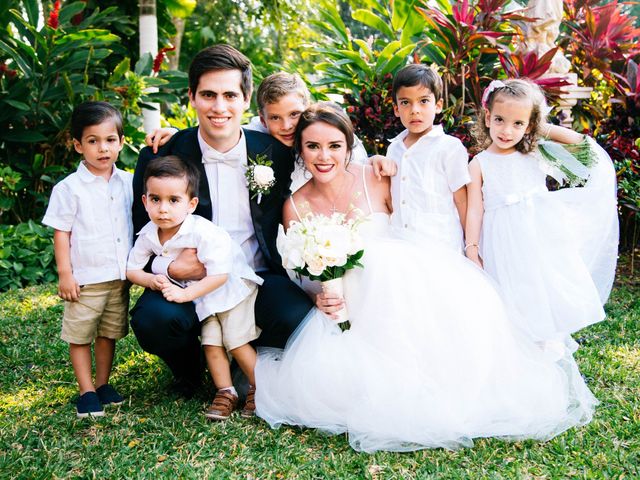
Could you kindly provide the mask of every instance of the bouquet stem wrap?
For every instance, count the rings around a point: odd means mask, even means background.
[[[343,277],[332,279],[321,282],[322,288],[323,293],[327,293],[336,294],[344,299]],[[343,332],[344,331],[350,328],[349,317],[348,312],[346,306],[340,310],[334,313],[339,317],[335,320],[339,325]]]

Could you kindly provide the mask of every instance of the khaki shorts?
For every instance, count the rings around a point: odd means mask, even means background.
[[[218,313],[207,318],[202,322],[201,333],[201,341],[202,345],[223,346],[229,351],[246,344],[256,339],[260,335],[260,330],[255,324],[255,318],[254,307],[258,289],[255,284],[250,284],[252,289],[251,293],[240,303],[228,311]]]
[[[105,337],[111,339],[120,339],[128,334],[128,324],[127,317],[129,302],[129,282],[122,279],[82,286],[78,302],[65,302],[61,338],[70,343],[83,345],[92,343],[96,337]]]

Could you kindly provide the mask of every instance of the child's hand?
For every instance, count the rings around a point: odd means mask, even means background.
[[[391,177],[397,175],[397,164],[392,160],[380,155],[376,155],[371,157],[371,162],[373,167],[374,173],[378,180],[382,180],[382,176],[386,176]]]
[[[187,290],[180,287],[172,283],[168,283],[168,284],[162,287],[162,293],[166,300],[177,303],[183,303],[188,302],[192,300],[188,294]]]
[[[162,146],[167,143],[170,139],[178,130],[174,128],[160,128],[155,130],[149,134],[145,138],[145,144],[152,147],[153,153],[157,153],[159,146]]]
[[[168,285],[172,283],[169,281],[165,275],[160,274],[156,274],[151,281],[150,289],[155,290],[161,291],[166,285]]]
[[[75,302],[79,300],[80,292],[80,287],[78,283],[72,274],[68,273],[69,274],[63,274],[59,276],[58,296],[66,301]]]

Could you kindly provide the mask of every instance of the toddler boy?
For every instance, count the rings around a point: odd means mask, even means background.
[[[180,303],[193,301],[201,326],[201,339],[208,367],[214,383],[218,389],[212,404],[205,413],[206,417],[217,420],[226,420],[238,404],[238,395],[232,383],[227,351],[232,355],[249,380],[249,390],[242,417],[252,417],[255,410],[255,374],[256,352],[248,342],[256,339],[260,332],[255,323],[254,310],[257,288],[263,281],[249,266],[241,249],[224,230],[202,217],[192,214],[198,203],[199,171],[176,156],[154,158],[146,168],[144,178],[145,193],[142,200],[151,221],[142,228],[130,253],[127,268],[127,276],[133,283],[160,291],[168,301]],[[205,266],[207,274],[203,279],[182,285],[175,284],[165,276],[148,273],[142,270],[153,255],[174,259],[186,248],[194,248],[199,261]]]

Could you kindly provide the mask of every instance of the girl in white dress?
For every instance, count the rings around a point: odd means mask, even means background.
[[[284,424],[314,427],[329,433],[347,433],[353,449],[369,452],[380,450],[405,451],[423,448],[472,446],[474,438],[495,436],[506,439],[548,439],[573,426],[590,422],[596,400],[584,383],[570,354],[558,359],[547,354],[512,325],[507,310],[486,274],[463,256],[436,241],[421,240],[420,244],[393,236],[389,225],[390,197],[388,180],[377,182],[370,166],[348,164],[353,129],[346,115],[333,107],[321,104],[310,108],[302,115],[296,135],[297,146],[313,178],[285,203],[284,218],[286,224],[308,214],[329,215],[335,211],[365,219],[360,231],[364,239],[363,267],[348,271],[344,279],[351,329],[343,333],[330,316],[315,308],[290,339],[284,350],[260,350],[255,374],[257,383],[256,412],[274,428]],[[331,313],[336,307],[320,295],[316,305]]]
[[[545,98],[539,87],[526,80],[492,81],[483,97],[484,112],[477,120],[476,138],[486,149],[475,157],[469,165],[472,181],[469,187],[469,205],[466,229],[466,256],[487,271],[498,283],[503,296],[517,308],[522,327],[535,339],[552,348],[569,339],[569,334],[605,318],[603,307],[612,286],[617,255],[618,225],[617,221],[615,172],[609,156],[591,139],[566,128],[546,123],[543,114],[546,109]],[[574,187],[549,192],[546,185],[547,174]],[[539,140],[540,135],[569,146],[565,149],[556,144]]]

